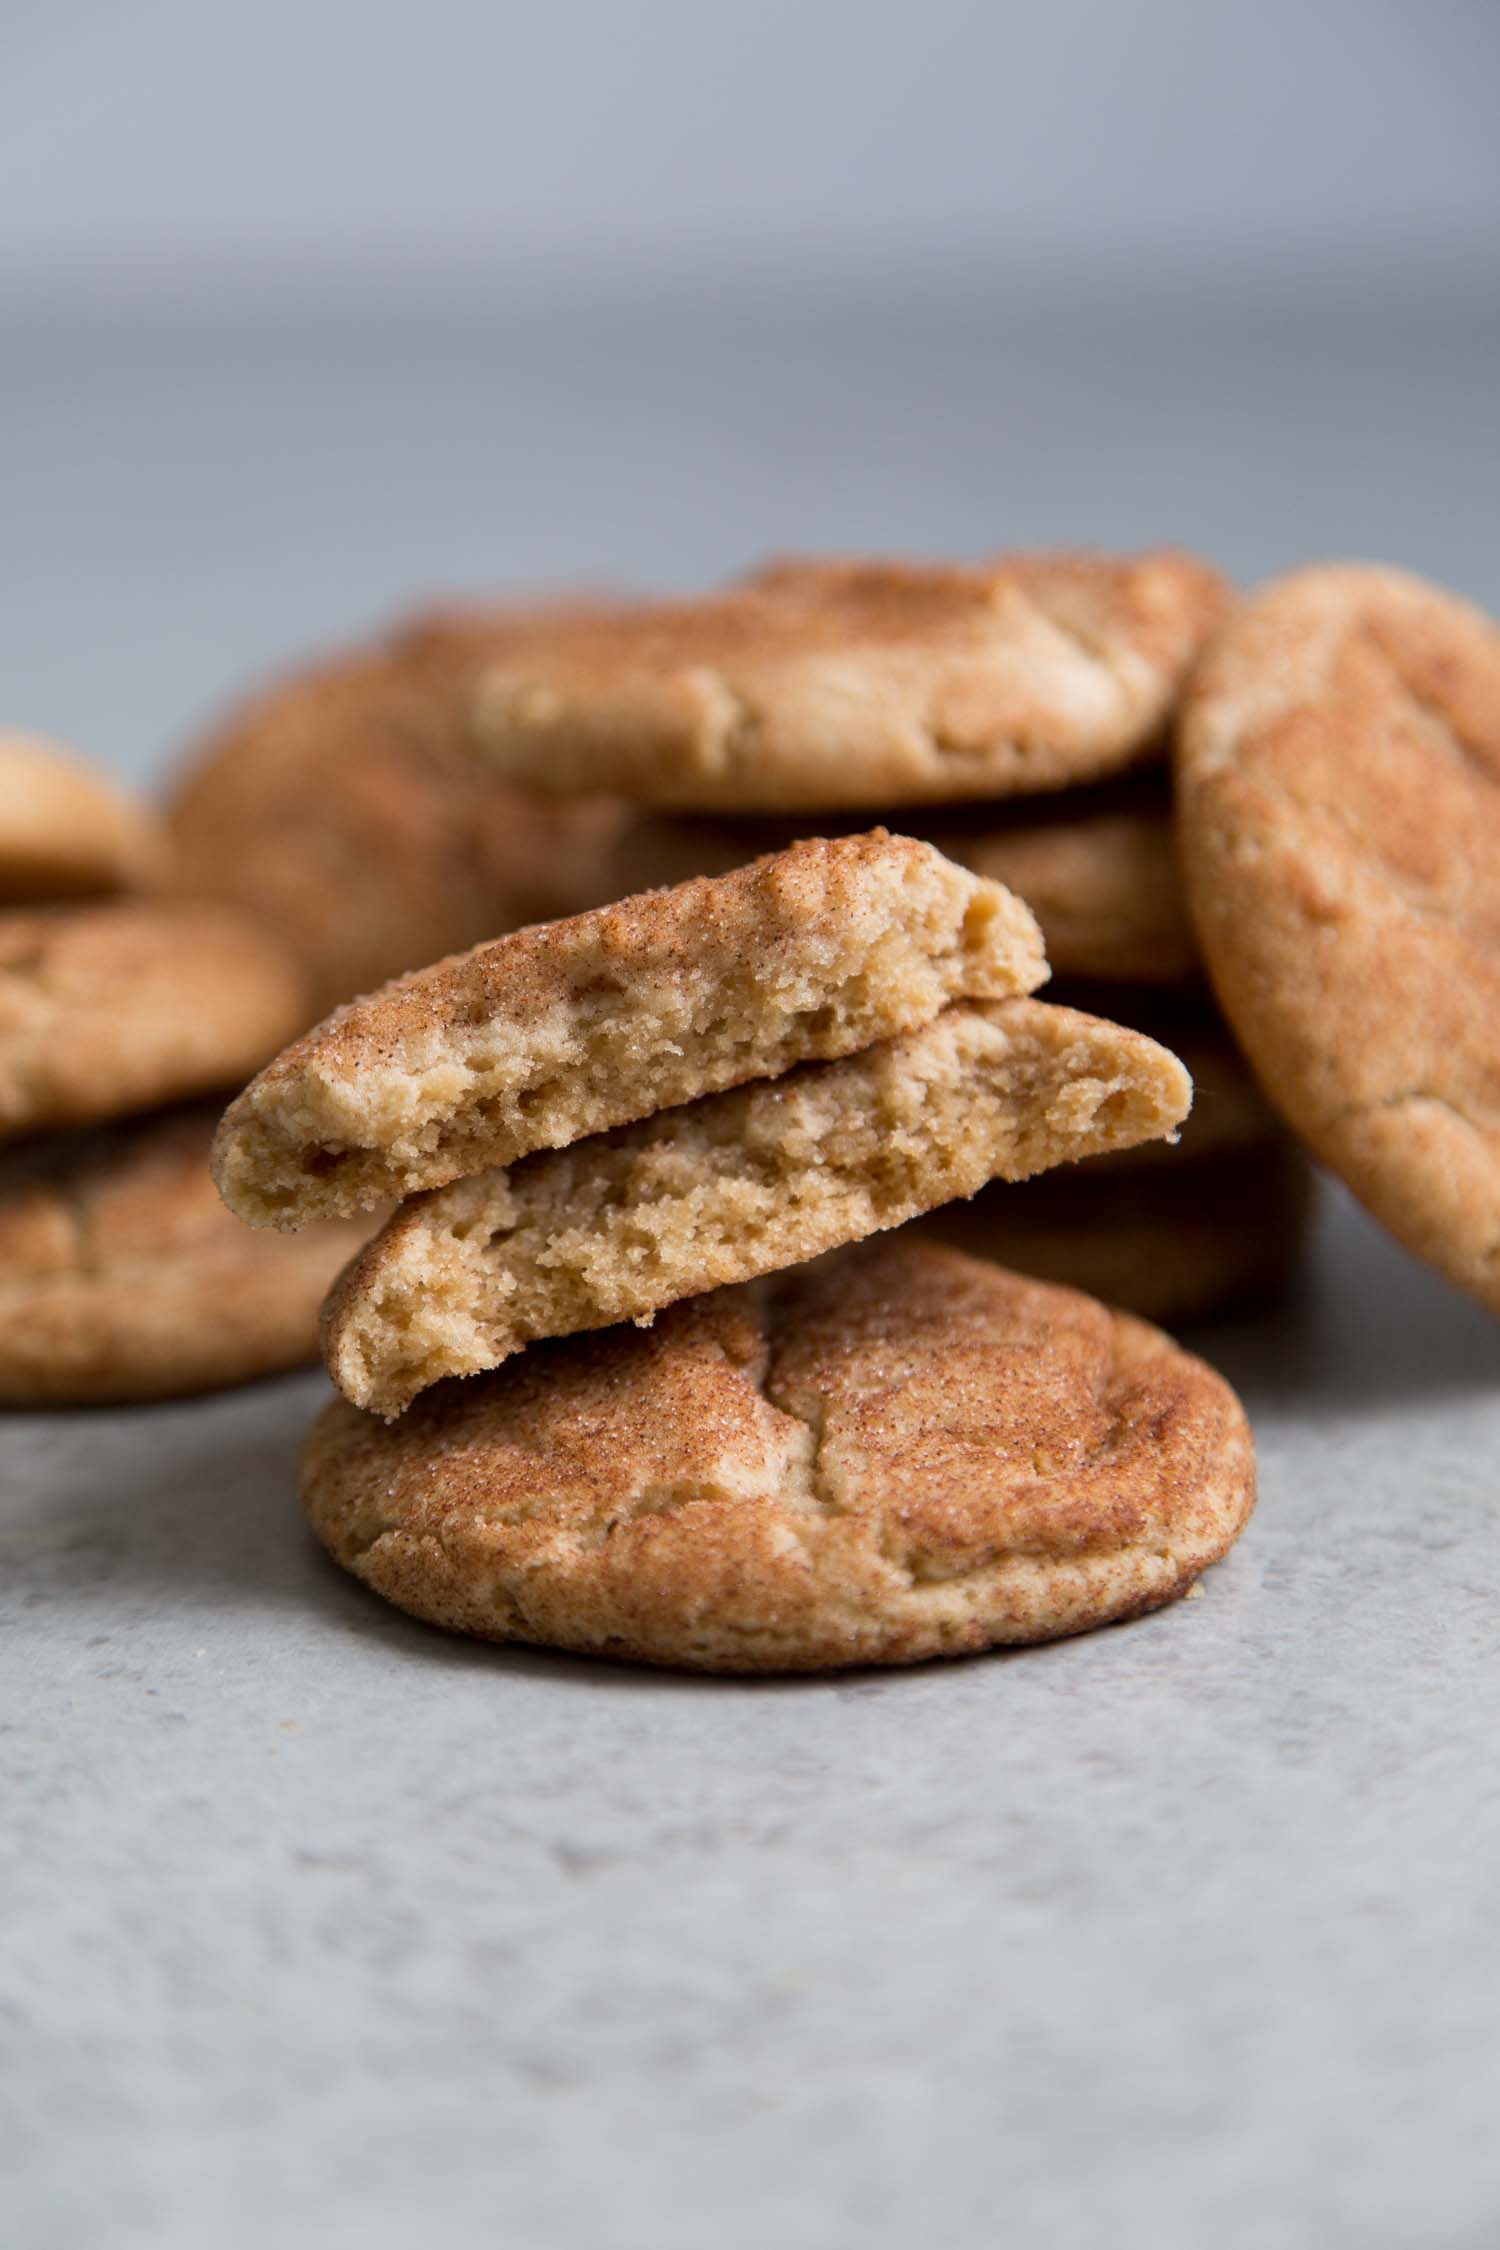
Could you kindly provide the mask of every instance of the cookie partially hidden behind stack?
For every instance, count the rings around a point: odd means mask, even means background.
[[[75,1405],[170,1397],[247,1380],[305,1362],[316,1353],[319,1308],[331,1280],[358,1243],[362,1228],[345,1222],[313,1227],[291,1242],[252,1233],[235,1222],[215,1192],[207,1160],[219,1109],[214,1104],[160,1112],[83,1132],[63,1134],[0,1154],[0,1401],[8,1405]]]
[[[429,1393],[392,1429],[336,1401],[315,1428],[304,1453],[301,1495],[316,1533],[338,1561],[399,1607],[450,1631],[727,1674],[912,1662],[1072,1634],[1156,1608],[1183,1594],[1244,1528],[1256,1493],[1252,1442],[1241,1406],[1218,1375],[1135,1318],[901,1235],[765,1281],[680,1303],[645,1331],[626,1327],[533,1349],[501,1372]]]
[[[1186,907],[1173,841],[1170,797],[1161,772],[1148,772],[1121,782],[990,804],[912,806],[888,813],[890,824],[930,842],[950,859],[1022,896],[1037,917],[1054,977],[1101,983],[1191,989],[1202,979],[1199,954]],[[810,833],[838,836],[869,827],[869,816],[856,813],[738,817],[640,811],[618,827],[603,864],[617,895],[730,869],[768,852],[781,850]]]
[[[1173,552],[1127,558],[1066,554],[1013,556],[969,567],[874,561],[786,561],[710,598],[542,620],[513,634],[482,675],[474,717],[480,748],[501,777],[555,795],[605,791],[658,807],[727,812],[845,811],[1032,794],[1118,774],[1156,757],[1183,679],[1206,633],[1228,604],[1225,582],[1203,562]]]
[[[177,889],[193,896],[233,901],[262,919],[296,956],[313,988],[309,1020],[403,972],[507,930],[608,898],[597,864],[618,816],[605,800],[552,801],[523,793],[482,769],[467,743],[467,691],[474,668],[502,648],[513,618],[499,610],[463,618],[429,620],[295,671],[233,710],[193,751],[169,804]]]
[[[307,1009],[307,987],[294,961],[269,932],[234,908],[151,897],[82,906],[34,907],[0,914],[0,1139],[137,1112],[237,1084],[302,1023]]]
[[[309,1018],[309,988],[296,962],[266,926],[233,907],[166,896],[166,847],[152,817],[77,760],[32,738],[0,737],[0,897],[26,900],[0,911],[0,1403],[13,1406],[57,1406],[172,1397],[278,1370],[314,1356],[320,1299],[363,1230],[322,1226],[290,1245],[251,1236],[233,1222],[215,1193],[207,1159],[221,1099]]]

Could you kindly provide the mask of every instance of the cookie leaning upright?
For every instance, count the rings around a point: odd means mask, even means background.
[[[1126,560],[1083,555],[1018,556],[967,568],[872,562],[785,562],[708,599],[554,620],[517,633],[484,674],[473,713],[478,744],[497,773],[549,794],[610,791],[653,806],[728,811],[853,810],[1039,792],[1118,773],[1156,754],[1185,673],[1228,598],[1220,575],[1191,557],[1165,552]]]
[[[338,1561],[399,1607],[453,1631],[712,1672],[808,1671],[954,1655],[1070,1634],[1156,1608],[1180,1595],[1235,1541],[1255,1503],[1254,1453],[1243,1410],[1223,1379],[1139,1320],[902,1235],[775,1278],[678,1304],[653,1326],[538,1346],[499,1373],[434,1393],[389,1429],[338,1400],[317,1423],[304,1452],[301,1493],[315,1531]]]
[[[1181,842],[1190,903],[1223,1010],[1271,1096],[1298,1133],[1405,1245],[1500,1313],[1500,628],[1464,601],[1398,571],[1349,565],[1307,569],[1270,584],[1230,618],[1192,684],[1183,714],[1178,767]]]
[[[216,1177],[231,1208],[252,1224],[293,1226],[450,1181],[811,1060],[842,1056],[931,1020],[953,999],[1006,997],[1032,991],[1047,975],[1033,916],[1004,890],[952,866],[929,846],[881,833],[814,841],[722,877],[701,879],[497,940],[402,980],[336,1014],[277,1058],[228,1109],[215,1148]]]

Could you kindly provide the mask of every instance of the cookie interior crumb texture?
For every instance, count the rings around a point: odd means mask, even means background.
[[[262,916],[297,954],[312,982],[312,1002],[303,1025],[400,974],[518,927],[603,903],[612,895],[601,861],[619,812],[600,800],[546,799],[516,790],[479,766],[467,738],[464,685],[473,667],[502,642],[509,612],[444,623],[441,619],[304,667],[239,705],[198,745],[169,802],[178,887],[192,895],[236,901]]]
[[[1187,1111],[1192,1087],[1180,1062],[1142,1035],[1038,1000],[956,1004],[929,1026],[851,1056],[696,1101],[611,1133],[456,1183],[404,1206],[339,1281],[325,1317],[325,1357],[336,1383],[355,1402],[390,1415],[439,1378],[490,1368],[535,1339],[651,1316],[673,1300],[800,1262],[973,1192],[994,1177],[1013,1179],[1173,1131]]]
[[[1091,1301],[919,1242],[908,1233],[766,1281],[682,1302],[654,1324],[538,1346],[498,1373],[430,1393],[392,1428],[337,1400],[316,1425],[303,1455],[302,1498],[317,1534],[338,1561],[402,1609],[458,1632],[711,1672],[803,1671],[918,1660],[1059,1637],[1153,1609],[1179,1596],[1234,1542],[1254,1506],[1254,1451],[1243,1409],[1222,1378],[1153,1329]]]
[[[228,1204],[249,1223],[284,1227],[351,1211],[573,1140],[715,1090],[857,1049],[933,1018],[955,997],[999,997],[1033,990],[1047,975],[1035,919],[1012,895],[953,866],[929,846],[879,831],[833,841],[815,840],[719,878],[698,880],[564,921],[532,928],[437,965],[339,1013],[277,1058],[228,1110],[216,1147],[215,1172]]]

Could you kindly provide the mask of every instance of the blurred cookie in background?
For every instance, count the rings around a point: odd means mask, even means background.
[[[26,731],[0,729],[0,905],[103,896],[152,887],[165,877],[168,854],[167,835],[157,815],[80,756],[45,737]]]
[[[955,1247],[1049,1282],[1064,1284],[1168,1327],[1266,1303],[1290,1286],[1307,1245],[1315,1198],[1315,1172],[1299,1148],[1284,1140],[1252,1152],[1126,1173],[1111,1168],[1121,1159],[1093,1161],[1032,1181],[988,1186],[968,1203],[954,1203],[921,1223],[925,1232]]]
[[[293,957],[262,923],[232,906],[157,896],[83,905],[18,908],[0,912],[0,1140],[130,1113],[239,1085],[305,1023],[309,1004],[306,980]]]
[[[525,924],[602,902],[608,891],[601,860],[619,816],[607,803],[543,801],[506,785],[481,767],[468,746],[467,697],[475,665],[494,651],[509,629],[505,612],[439,613],[400,629],[386,641],[312,664],[264,690],[233,712],[202,741],[172,795],[169,810],[181,888],[193,894],[233,899],[266,919],[297,953],[313,985],[308,1020],[396,975]]]
[[[0,1401],[13,1406],[75,1405],[170,1398],[247,1380],[308,1362],[316,1353],[319,1309],[324,1293],[367,1229],[360,1223],[324,1224],[291,1239],[254,1233],[237,1222],[218,1198],[207,1163],[218,1105],[203,1104],[46,1139],[0,1155]]]
[[[1007,555],[970,566],[819,558],[786,560],[706,597],[524,620],[484,667],[474,711],[475,739],[498,774],[553,794],[604,791],[663,808],[749,812],[843,811],[1026,795],[1072,786],[1159,761],[1184,678],[1230,598],[1223,577],[1193,556],[1168,551],[1121,557],[1072,552]]]
[[[887,809],[882,818],[890,830],[931,842],[952,860],[1001,883],[1026,900],[1042,927],[1049,962],[1056,977],[1177,987],[1197,985],[1202,973],[1177,869],[1166,777],[1152,772],[1121,782],[1004,803]],[[811,834],[838,835],[869,826],[872,814],[735,817],[642,812],[622,821],[606,862],[615,895],[725,870]]]

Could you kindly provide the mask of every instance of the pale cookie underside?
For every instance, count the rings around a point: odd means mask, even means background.
[[[207,1162],[217,1111],[210,1107],[164,1113],[117,1127],[56,1137],[0,1158],[0,1400],[11,1405],[85,1404],[186,1395],[305,1363],[315,1356],[320,1302],[339,1267],[357,1244],[359,1229],[343,1223],[311,1230],[293,1242],[248,1232],[226,1211],[213,1186]]]
[[[1192,907],[1220,1001],[1262,1082],[1296,1131],[1405,1245],[1500,1312],[1500,631],[1460,600],[1391,570],[1331,565],[1272,583],[1236,614],[1210,652],[1185,708],[1179,769],[1182,845]]]
[[[390,1414],[441,1377],[487,1370],[534,1340],[651,1316],[677,1299],[789,1266],[900,1223],[1000,1176],[1013,1179],[1170,1131],[1186,1111],[1192,1087],[1176,1058],[1139,1035],[1038,1000],[958,1004],[931,1025],[850,1057],[717,1095],[503,1171],[482,1174],[406,1205],[352,1265],[329,1300],[324,1351],[333,1379],[356,1403]]]
[[[1228,597],[1220,577],[1194,558],[1166,553],[1121,560],[1082,555],[1020,556],[964,569],[879,563],[786,563],[711,598],[559,623],[516,640],[487,672],[475,709],[475,734],[496,771],[561,795],[591,788],[678,809],[761,811],[848,809],[1036,793],[1121,772],[1156,755],[1182,680]]]
[[[303,1504],[329,1552],[391,1602],[432,1623],[472,1635],[714,1672],[809,1671],[955,1655],[1080,1632],[1172,1601],[1233,1543],[1254,1505],[1254,1453],[1242,1408],[1219,1376],[1138,1321],[903,1236],[777,1278],[674,1306],[656,1325],[541,1346],[494,1375],[432,1393],[391,1429],[336,1401],[313,1431],[303,1458]]]
[[[810,842],[743,869],[523,932],[419,973],[338,1014],[280,1056],[228,1110],[214,1160],[225,1199],[250,1223],[293,1226],[444,1182],[805,1061],[844,1054],[935,1017],[952,998],[1029,992],[1047,976],[1035,921],[1019,900],[949,864],[928,846],[876,833]]]

